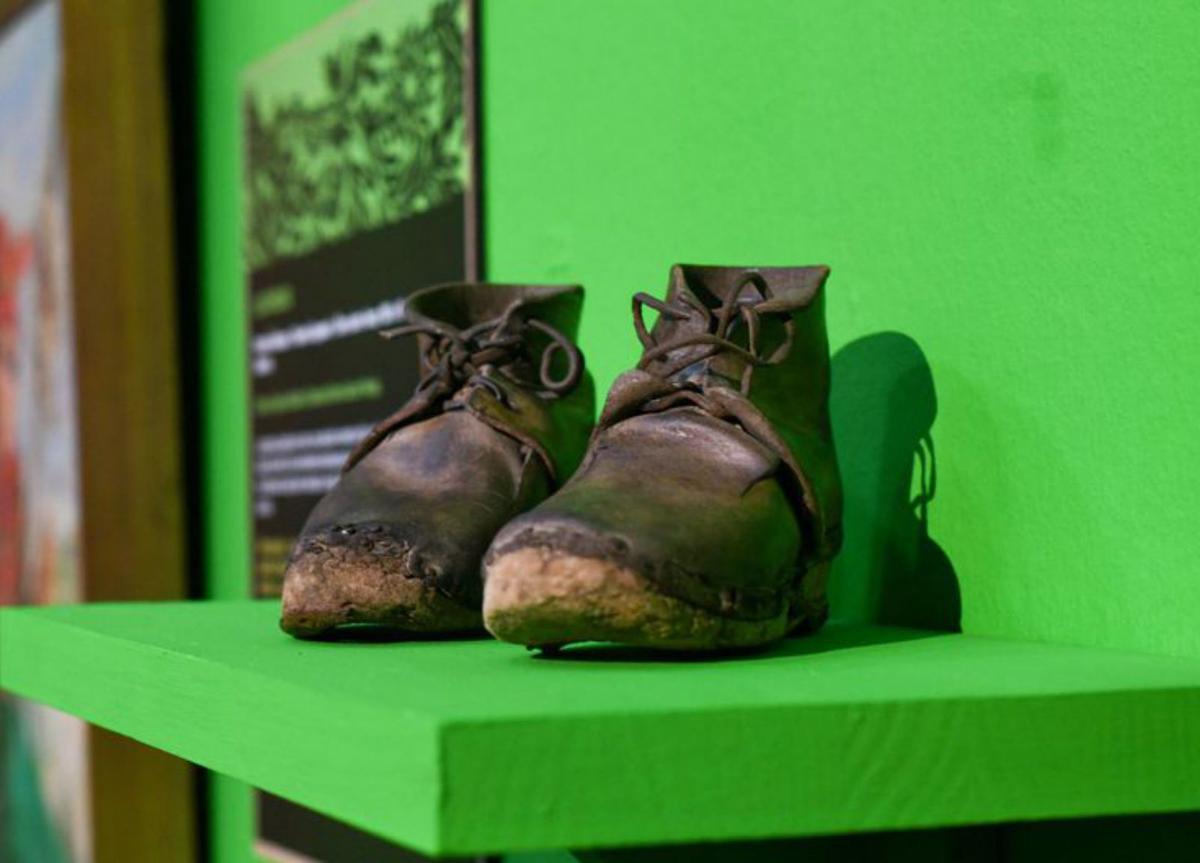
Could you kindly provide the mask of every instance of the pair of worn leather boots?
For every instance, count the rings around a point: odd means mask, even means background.
[[[377,425],[349,456],[338,484],[316,505],[291,556],[284,581],[282,628],[297,637],[315,637],[343,625],[374,624],[427,633],[486,629],[502,640],[544,648],[595,640],[669,649],[715,649],[753,646],[821,626],[827,615],[825,579],[840,542],[841,492],[828,415],[829,357],[823,312],[824,267],[746,268],[674,266],[665,302],[641,293],[633,297],[633,323],[644,350],[636,368],[618,377],[595,424],[593,387],[575,340],[583,296],[578,286],[459,284],[429,288],[409,297],[407,324],[384,335],[417,334],[423,376],[409,403]],[[659,314],[651,329],[643,318],[647,305]]]

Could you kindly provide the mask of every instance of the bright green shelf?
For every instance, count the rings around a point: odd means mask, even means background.
[[[765,654],[714,661],[676,662],[587,646],[550,660],[492,641],[302,643],[276,630],[274,603],[250,602],[99,605],[0,610],[0,685],[427,853],[470,853],[761,838],[1013,820],[1200,809],[1200,661],[866,626],[831,626],[814,638],[790,641]]]

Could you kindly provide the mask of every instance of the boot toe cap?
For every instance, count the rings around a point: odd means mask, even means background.
[[[393,534],[383,523],[360,523],[335,526],[303,536],[288,564],[284,579],[280,625],[283,630],[298,637],[315,637],[343,625],[370,624],[424,632],[472,630],[480,627],[479,611],[458,603],[439,583],[445,574],[442,567]]]
[[[671,650],[707,650],[756,646],[776,639],[786,632],[788,621],[784,612],[766,619],[747,621],[730,619],[660,591],[656,585],[631,568],[608,559],[539,546],[523,546],[490,557],[485,569],[484,626],[498,639],[537,648],[587,641],[604,641]]]

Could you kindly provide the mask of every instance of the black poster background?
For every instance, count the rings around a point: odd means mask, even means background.
[[[378,325],[359,333],[272,355],[273,372],[267,377],[254,377],[255,352],[252,346],[252,464],[254,472],[254,594],[276,597],[286,555],[321,491],[278,492],[290,482],[299,489],[335,480],[341,461],[361,434],[335,437],[328,443],[305,443],[305,434],[318,441],[322,432],[369,427],[407,401],[417,381],[416,340],[385,341],[377,335]],[[284,285],[294,293],[295,305],[289,312],[265,318],[265,325],[251,328],[251,344],[264,333],[293,331],[299,325],[386,306],[422,287],[464,278],[464,197],[458,194],[445,204],[392,225],[352,236],[299,257],[277,261],[251,274],[251,309],[258,294]],[[259,397],[302,392],[349,381],[378,379],[379,395],[261,416],[253,407]],[[268,449],[264,444],[291,443],[287,449]]]

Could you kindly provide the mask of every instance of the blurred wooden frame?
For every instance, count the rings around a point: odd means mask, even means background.
[[[64,59],[63,98],[71,221],[72,285],[76,339],[85,593],[88,600],[183,599],[187,593],[187,550],[172,197],[170,132],[163,4],[158,0],[60,0]],[[89,740],[93,843],[96,861],[193,861],[199,850],[195,773],[188,763],[93,726]],[[0,25],[33,3],[28,0],[0,0]]]

